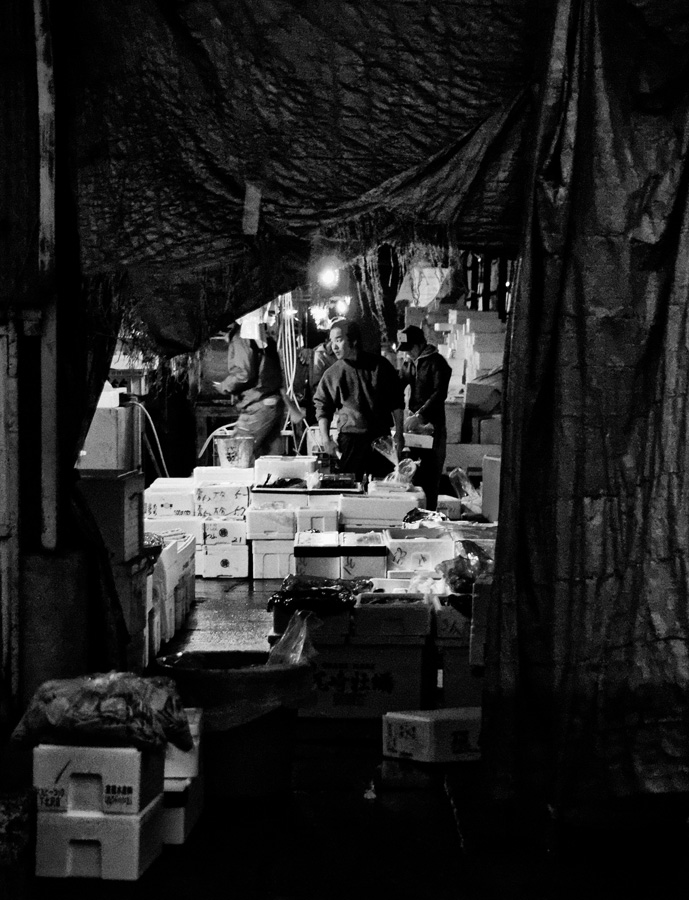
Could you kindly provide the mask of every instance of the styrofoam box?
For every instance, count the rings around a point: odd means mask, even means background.
[[[203,777],[199,775],[191,778],[166,778],[163,799],[163,844],[168,845],[183,845],[202,813],[204,792]]]
[[[437,511],[443,513],[451,520],[458,520],[462,513],[462,502],[460,498],[455,497],[448,495],[439,495],[437,502]]]
[[[175,592],[180,576],[180,559],[178,558],[177,541],[173,539],[166,539],[166,544],[154,565],[153,578],[153,597],[154,605],[158,610],[160,618],[161,636],[163,642],[173,637],[175,629]]]
[[[315,510],[333,510],[338,513],[338,522],[339,520],[340,499],[344,495],[335,493],[310,493],[308,496],[308,508]]]
[[[294,571],[294,545],[293,540],[277,540],[253,541],[251,545],[252,551],[253,579],[272,579],[285,578]]]
[[[405,578],[372,578],[372,590],[394,593],[395,592],[404,592],[408,591],[409,585],[409,579]]]
[[[246,514],[247,535],[250,540],[286,540],[294,538],[296,530],[296,518],[294,509],[264,509],[250,505]]]
[[[96,469],[130,471],[141,467],[141,451],[142,411],[134,406],[107,408],[98,406],[95,411],[77,466],[81,469]]]
[[[348,524],[357,525],[374,525],[378,523],[384,525],[401,524],[406,514],[419,505],[418,496],[411,492],[405,492],[401,494],[389,497],[377,496],[354,496],[342,495],[340,501],[340,521],[344,527]]]
[[[339,534],[335,531],[321,533],[299,532],[295,535],[294,544],[295,571],[297,575],[338,578],[340,577],[340,555]]]
[[[412,448],[431,449],[433,445],[433,434],[424,434],[405,432],[404,435],[404,442],[407,447]]]
[[[192,476],[195,486],[208,482],[213,483],[224,483],[251,487],[254,482],[254,470],[253,466],[247,468],[231,467],[209,466],[203,466],[194,468]]]
[[[342,532],[340,536],[341,567],[340,578],[384,578],[386,574],[387,558],[387,547],[380,533],[360,533]]]
[[[157,478],[144,490],[144,517],[149,518],[186,518],[195,516],[194,488],[193,479],[189,478]]]
[[[247,578],[249,574],[249,545],[233,544],[207,547],[203,566],[204,578],[226,577],[231,578]]]
[[[193,747],[188,751],[181,750],[170,742],[166,743],[164,762],[164,779],[175,778],[195,778],[199,773],[200,746],[202,730],[202,709],[193,707],[185,708],[193,741]]]
[[[277,478],[305,478],[307,474],[317,471],[318,459],[314,456],[275,456],[265,455],[256,459],[254,466],[254,484],[263,485],[267,480]]]
[[[203,543],[208,547],[219,545],[234,544],[246,544],[247,540],[247,524],[244,520],[220,518],[206,518],[201,520],[203,523]]]
[[[33,750],[33,782],[39,811],[54,813],[80,812],[125,815],[137,815],[163,790],[164,770],[164,753],[151,751],[144,752],[132,747],[89,747],[41,744]]]
[[[205,518],[219,518],[244,519],[246,511],[249,505],[249,489],[245,486],[226,483],[215,483],[205,482],[196,486],[195,492],[196,506],[196,514]]]
[[[307,508],[309,504],[309,497],[305,490],[293,491],[288,490],[262,491],[251,490],[250,507],[264,509],[290,509]]]
[[[156,516],[144,518],[144,531],[150,533],[164,535],[168,534],[176,537],[183,534],[192,534],[198,546],[202,545],[204,541],[203,518],[197,516],[169,517]]]
[[[479,739],[481,724],[481,707],[461,707],[433,710],[390,711],[383,718],[383,756],[411,759],[423,762],[439,762],[446,763],[475,760],[480,757]]]
[[[386,542],[388,546],[388,574],[398,570],[419,570],[432,569],[445,560],[450,560],[454,558],[454,539],[440,529],[425,528],[413,529],[391,528],[386,531]]]
[[[296,531],[301,532],[311,531],[324,532],[330,532],[337,531],[338,527],[338,514],[336,506],[330,509],[323,508],[311,507],[307,509],[300,509],[296,510]]]
[[[62,878],[73,877],[134,881],[161,855],[163,843],[163,793],[161,792],[142,812],[131,816],[108,816],[100,814],[74,813],[58,816],[43,812],[38,812],[36,832],[36,861],[35,874],[40,877]]]
[[[487,455],[483,457],[482,498],[482,514],[488,521],[493,522],[498,521],[499,505],[500,483],[501,457],[498,455]]]
[[[347,642],[318,643],[318,654],[314,660],[315,703],[299,710],[300,717],[353,718],[378,718],[388,711],[427,706],[438,673],[431,663],[426,638],[416,637],[382,638],[352,638]]]

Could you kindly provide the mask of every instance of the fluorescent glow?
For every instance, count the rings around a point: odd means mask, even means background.
[[[332,289],[339,283],[339,270],[333,267],[325,267],[317,274],[318,281],[321,286],[327,289]]]
[[[349,307],[349,301],[341,297],[337,302],[335,308],[337,313],[344,316],[347,312]]]

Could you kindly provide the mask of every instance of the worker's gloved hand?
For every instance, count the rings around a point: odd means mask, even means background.
[[[412,433],[418,428],[422,425],[420,417],[416,414],[411,414],[404,422],[404,431],[408,433]]]
[[[322,452],[329,453],[332,457],[336,455],[338,451],[337,442],[331,437],[330,437],[324,447],[321,441]]]
[[[221,381],[214,381],[213,384],[214,388],[220,393],[224,395],[232,395],[232,390],[230,386],[230,381],[229,377]]]

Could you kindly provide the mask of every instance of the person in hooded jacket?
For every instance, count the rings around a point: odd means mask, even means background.
[[[409,326],[402,331],[404,338],[397,349],[409,355],[403,366],[401,376],[403,384],[410,386],[409,409],[412,415],[405,421],[405,431],[416,431],[419,425],[433,424],[433,447],[419,451],[420,463],[415,479],[426,495],[426,509],[436,510],[439,490],[439,485],[446,458],[447,432],[445,413],[445,406],[451,374],[451,367],[435,346],[427,343],[423,330],[416,326]]]

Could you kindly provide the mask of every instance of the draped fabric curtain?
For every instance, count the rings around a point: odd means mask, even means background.
[[[689,447],[687,431],[689,376],[689,87],[689,9],[681,3],[558,0],[547,71],[543,83],[521,277],[508,342],[500,528],[488,644],[484,750],[497,796],[531,795],[567,816],[609,814],[627,797],[684,794],[689,788]]]

